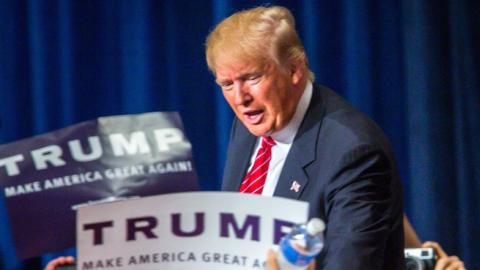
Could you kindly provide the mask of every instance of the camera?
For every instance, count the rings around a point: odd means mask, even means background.
[[[406,263],[406,270],[433,270],[436,262],[436,256],[434,250],[431,248],[408,248],[404,250],[405,261]]]

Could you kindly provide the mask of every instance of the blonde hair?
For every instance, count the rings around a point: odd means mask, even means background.
[[[206,58],[209,69],[214,73],[218,59],[238,60],[246,62],[251,61],[262,61],[266,63],[273,60],[276,64],[280,66],[297,61],[302,61],[308,71],[308,76],[313,82],[314,74],[308,68],[306,53],[299,37],[295,29],[295,21],[293,16],[287,8],[276,6],[270,7],[260,7],[238,12],[220,22],[208,36],[206,42]]]

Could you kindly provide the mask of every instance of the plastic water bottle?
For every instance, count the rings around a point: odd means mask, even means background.
[[[299,224],[294,226],[289,234],[286,235],[280,240],[277,261],[281,270],[294,270],[305,269],[308,265],[321,251],[324,245],[324,241],[323,232],[325,228],[324,222],[318,218],[313,218],[306,224]]]

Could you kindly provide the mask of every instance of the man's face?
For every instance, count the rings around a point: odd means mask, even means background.
[[[274,63],[261,64],[257,63],[229,62],[222,63],[221,60],[215,69],[217,83],[222,89],[223,94],[226,100],[235,113],[237,117],[248,129],[254,136],[265,136],[280,130],[287,125],[295,112],[297,104],[303,92],[303,88],[299,87],[299,82],[298,71],[293,67],[290,69],[282,69]]]

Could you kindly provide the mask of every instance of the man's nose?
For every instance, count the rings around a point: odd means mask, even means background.
[[[249,101],[250,98],[248,92],[247,86],[242,82],[235,82],[234,87],[234,101],[235,105],[245,105],[245,103]]]

